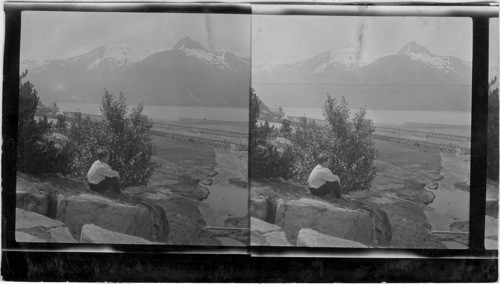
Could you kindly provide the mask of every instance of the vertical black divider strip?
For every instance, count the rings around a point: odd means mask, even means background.
[[[489,43],[489,18],[477,16],[473,18],[473,51],[472,74],[472,108],[471,139],[471,157],[470,190],[469,246],[469,250],[484,250],[485,222],[486,188],[487,148],[488,98],[488,67],[489,55],[488,51]]]
[[[3,230],[2,247],[11,246],[7,245],[15,240],[15,196],[17,143],[18,141],[17,133],[19,97],[19,62],[20,44],[21,12],[17,9],[11,9],[5,12],[5,34],[4,57],[4,70],[2,112],[2,163],[1,167],[2,171],[2,228]]]

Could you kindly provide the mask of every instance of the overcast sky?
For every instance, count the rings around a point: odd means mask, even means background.
[[[426,47],[433,53],[437,55],[455,56],[466,61],[472,61],[472,22],[470,18],[455,18],[443,17],[439,18],[421,17],[392,17],[312,16],[254,15],[252,21],[252,62],[256,65],[265,65],[287,63],[292,63],[310,58],[328,50],[336,50],[349,46],[361,52],[361,61],[370,61],[384,55],[396,53],[409,41],[415,41]],[[498,52],[498,20],[496,22],[495,36],[492,40]]]
[[[49,59],[62,59],[81,54],[92,49],[103,45],[123,42],[135,46],[154,49],[170,49],[182,38],[189,36],[194,40],[198,41],[208,48],[217,51],[228,51],[240,56],[250,56],[250,15],[207,14],[137,13],[79,12],[65,12],[29,11],[22,13],[21,48],[21,60],[26,59],[44,60]]]
[[[472,61],[472,24],[470,18],[388,17],[293,16],[202,14],[75,12],[65,12],[29,11],[22,14],[21,59],[31,59],[42,60],[58,58],[62,59],[81,54],[102,45],[122,42],[141,47],[156,49],[170,49],[183,37],[190,36],[207,47],[217,51],[228,51],[240,56],[249,56],[251,47],[253,64],[260,65],[291,63],[306,59],[328,50],[335,50],[348,46],[360,51],[362,61],[370,61],[381,56],[398,52],[401,47],[408,42],[414,40],[421,44],[437,55],[452,55],[467,61]],[[498,67],[498,19],[491,22],[491,50],[496,51],[491,63]]]

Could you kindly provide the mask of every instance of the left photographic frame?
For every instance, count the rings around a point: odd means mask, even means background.
[[[147,6],[141,5],[85,6],[41,5],[23,6],[17,11],[18,35],[7,39],[17,41],[18,59],[5,63],[10,86],[5,91],[4,106],[12,109],[12,121],[4,120],[4,128],[9,127],[13,140],[11,158],[3,161],[16,169],[11,174],[6,195],[14,199],[15,208],[7,208],[15,243],[25,246],[72,246],[76,244],[95,245],[138,245],[142,247],[204,248],[246,247],[249,243],[248,192],[248,113],[250,78],[250,9],[248,5],[159,5]],[[5,102],[8,92],[13,100]]]

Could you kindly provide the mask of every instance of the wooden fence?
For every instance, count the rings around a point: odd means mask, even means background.
[[[241,151],[248,151],[248,145],[246,144],[232,142],[206,138],[192,136],[167,132],[159,130],[151,130],[151,134],[154,135],[165,137],[176,140],[184,141],[192,143],[195,143],[207,145],[219,148],[233,149]]]
[[[196,133],[216,135],[220,136],[240,138],[244,138],[248,139],[249,136],[248,133],[231,131],[221,130],[215,129],[211,129],[195,127],[183,125],[174,124],[159,122],[153,122],[153,126],[159,128],[168,129],[174,131],[183,131]]]
[[[471,126],[467,125],[459,125],[445,124],[427,123],[409,122],[405,122],[404,125],[408,127],[412,127],[431,128],[448,128],[464,130],[471,130]]]
[[[447,134],[440,133],[428,132],[413,130],[402,129],[396,128],[386,127],[382,127],[376,126],[375,129],[377,131],[395,134],[396,135],[411,135],[419,137],[432,138],[442,139],[446,140],[457,141],[470,142],[471,138],[467,136],[463,136]]]
[[[398,143],[411,145],[426,148],[437,150],[442,152],[458,154],[463,155],[470,155],[470,148],[461,147],[447,144],[443,144],[424,141],[410,139],[392,136],[381,135],[379,134],[374,134],[372,137],[376,139],[390,141]]]
[[[203,119],[183,118],[179,118],[178,121],[184,123],[208,124],[221,125],[227,125],[236,126],[249,127],[249,122],[247,121],[236,121],[216,120]]]

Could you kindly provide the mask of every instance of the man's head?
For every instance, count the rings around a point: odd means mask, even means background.
[[[97,157],[101,162],[108,163],[109,161],[109,151],[103,148],[98,148],[96,152]]]
[[[317,160],[318,164],[320,164],[325,167],[328,167],[330,163],[330,159],[329,156],[324,153],[322,153],[318,155]]]

